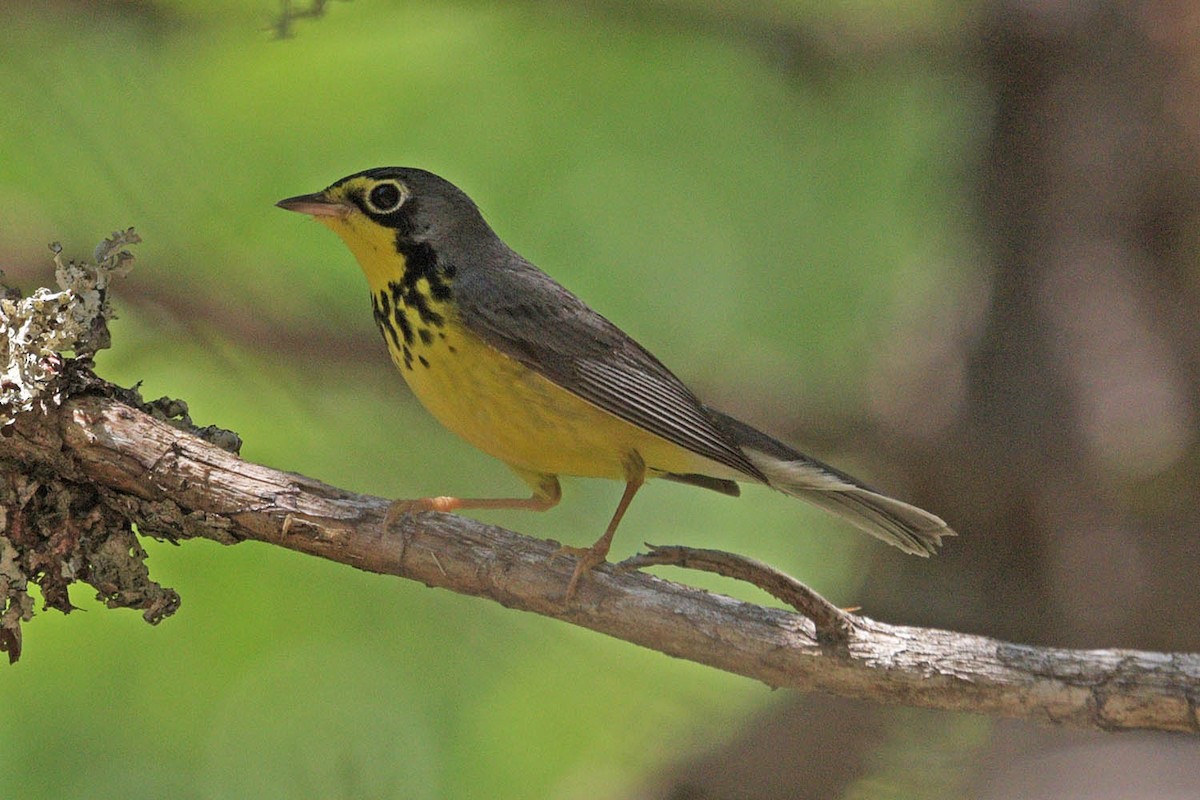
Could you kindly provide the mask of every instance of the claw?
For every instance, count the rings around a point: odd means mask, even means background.
[[[386,534],[395,522],[413,512],[413,501],[408,501],[400,500],[391,503],[385,515],[382,525],[383,532]]]
[[[608,546],[600,547],[595,545],[586,548],[574,547],[563,545],[555,552],[553,556],[569,556],[579,559],[569,581],[564,598],[564,602],[569,603],[575,598],[579,582],[583,575],[605,562],[608,550]]]

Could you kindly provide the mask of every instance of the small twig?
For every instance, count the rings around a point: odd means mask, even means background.
[[[723,551],[682,546],[659,546],[646,543],[651,551],[645,554],[638,554],[620,563],[618,569],[633,569],[656,565],[668,565],[709,572],[750,583],[760,588],[800,612],[814,623],[818,642],[824,645],[845,644],[854,628],[854,618],[796,579],[764,563],[748,557]]]
[[[307,8],[294,8],[292,0],[281,0],[281,9],[279,15],[272,22],[269,29],[274,31],[276,39],[284,39],[291,38],[294,34],[294,21],[301,19],[316,19],[322,17],[325,13],[329,0],[311,0]]]

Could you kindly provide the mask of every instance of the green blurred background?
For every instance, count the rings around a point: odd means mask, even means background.
[[[979,76],[948,65],[946,42],[959,35],[963,5],[948,2],[668,1],[658,4],[364,0],[330,3],[323,18],[294,20],[287,39],[275,36],[284,3],[147,0],[121,3],[9,2],[0,7],[0,267],[26,291],[52,280],[46,242],[82,257],[111,230],[133,224],[142,236],[134,272],[117,286],[113,348],[97,358],[102,377],[188,401],[194,420],[239,431],[246,458],[382,497],[523,492],[505,468],[443,432],[410,397],[373,330],[364,278],[335,236],[271,205],[370,166],[420,165],[461,185],[506,240],[651,348],[706,399],[905,495],[914,491],[855,437],[879,384],[928,359],[930,323],[982,308],[971,176],[992,112]],[[152,576],[182,593],[182,611],[156,629],[132,612],[107,612],[76,586],[77,614],[40,613],[26,628],[22,661],[0,671],[0,795],[17,797],[610,798],[641,796],[662,772],[720,746],[788,700],[762,686],[533,616],[255,544],[226,548],[197,540],[178,547],[147,541]],[[612,553],[622,559],[645,541],[734,549],[785,569],[846,606],[862,599],[868,558],[885,569],[907,558],[798,503],[753,488],[739,501],[663,482],[638,495]],[[894,713],[841,797],[962,797],[963,770],[987,738],[986,721]],[[617,484],[568,480],[564,503],[548,515],[480,514],[481,519],[578,545],[593,541],[621,493]],[[929,607],[948,602],[936,589],[897,597],[894,608]],[[676,577],[765,603],[754,591],[688,574]],[[903,565],[932,586],[945,561]],[[791,36],[830,60],[797,64]]]

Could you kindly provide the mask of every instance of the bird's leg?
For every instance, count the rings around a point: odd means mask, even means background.
[[[557,505],[561,499],[561,486],[555,476],[537,476],[535,480],[529,480],[534,489],[533,494],[528,498],[462,498],[445,496],[429,497],[410,500],[398,500],[392,503],[383,522],[385,531],[401,517],[412,512],[428,511],[451,512],[464,509],[519,509],[537,511],[545,511]]]
[[[572,555],[578,558],[578,562],[568,584],[564,600],[569,603],[576,593],[580,578],[587,572],[604,562],[609,551],[614,534],[633,498],[644,483],[646,476],[645,466],[640,457],[635,453],[626,468],[626,487],[621,499],[603,535],[592,546],[585,548],[561,546],[556,554]]]

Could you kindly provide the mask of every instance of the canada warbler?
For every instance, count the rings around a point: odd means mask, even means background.
[[[355,256],[368,279],[375,319],[393,360],[416,396],[443,425],[512,468],[533,490],[529,498],[483,498],[431,497],[394,503],[387,519],[408,511],[483,508],[550,509],[561,500],[560,475],[624,480],[624,493],[603,535],[589,548],[562,548],[579,559],[566,593],[571,598],[583,573],[604,561],[614,533],[631,500],[647,478],[661,477],[737,496],[739,480],[760,483],[818,505],[908,553],[930,556],[951,531],[939,517],[874,491],[852,477],[803,454],[736,419],[706,406],[650,352],[504,243],[467,195],[444,179],[421,169],[389,167],[367,170],[342,179],[322,191],[279,201],[281,208],[310,215],[340,236]]]

